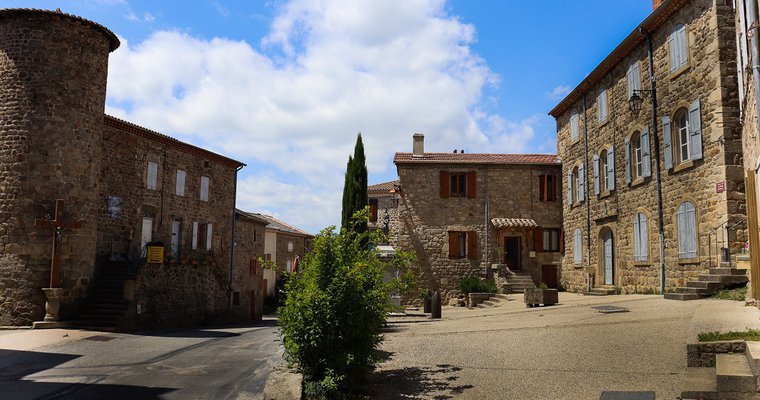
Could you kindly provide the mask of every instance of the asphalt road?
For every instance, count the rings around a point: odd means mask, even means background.
[[[119,333],[100,333],[80,339],[31,350],[12,350],[0,348],[0,399],[262,399],[265,381],[271,371],[281,361],[281,349],[275,320],[266,320],[256,325],[123,334]]]

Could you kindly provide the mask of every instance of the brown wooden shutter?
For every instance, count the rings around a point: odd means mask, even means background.
[[[467,234],[467,257],[472,260],[475,260],[479,258],[477,252],[477,233],[474,231],[468,231]]]
[[[371,199],[369,200],[370,212],[370,217],[369,221],[372,222],[377,222],[378,210],[378,200],[376,199]]]
[[[448,232],[449,236],[449,257],[452,258],[458,258],[458,232],[450,232],[452,231]]]
[[[473,200],[476,196],[476,190],[477,184],[476,173],[475,171],[471,171],[467,173],[467,197]]]
[[[534,251],[538,252],[542,252],[544,251],[543,246],[543,229],[539,228],[535,228],[534,231]]]
[[[450,186],[449,188],[450,182],[450,176],[449,172],[445,171],[440,171],[440,197],[443,198],[449,198],[450,194]]]
[[[545,201],[547,200],[546,191],[547,190],[546,185],[546,175],[539,175],[539,181],[540,201]]]
[[[559,237],[559,250],[563,255],[565,250],[564,241],[564,231],[562,230],[560,230]]]

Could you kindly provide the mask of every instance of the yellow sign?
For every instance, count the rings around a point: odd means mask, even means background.
[[[164,256],[164,248],[160,246],[148,246],[147,251],[147,263],[162,264]]]

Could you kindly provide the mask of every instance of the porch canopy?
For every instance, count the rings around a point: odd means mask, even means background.
[[[505,228],[530,228],[538,226],[536,222],[532,219],[524,218],[494,218],[490,221],[495,227],[500,229]]]

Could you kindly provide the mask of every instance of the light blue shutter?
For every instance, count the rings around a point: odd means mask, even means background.
[[[638,89],[634,87],[633,70],[635,63],[634,63],[629,66],[629,67],[627,71],[628,91],[628,97],[630,98],[633,94],[635,89]]]
[[[693,205],[688,202],[684,202],[678,209],[677,214],[679,258],[696,258],[696,231],[695,210]]]
[[[580,228],[576,228],[574,235],[574,264],[582,264],[582,240]]]
[[[625,170],[626,184],[631,184],[631,148],[629,139],[625,137],[624,142]]]
[[[671,132],[671,121],[669,117],[662,117],[663,129],[664,156],[665,166],[666,169],[671,169],[673,166],[673,156],[671,143],[672,139]]]
[[[584,201],[585,199],[585,176],[584,165],[585,164],[581,163],[578,169],[578,201]]]
[[[607,178],[607,190],[611,191],[615,189],[615,171],[614,150],[614,146],[610,146],[607,153],[607,172],[606,170]]]
[[[677,33],[677,40],[679,64],[679,68],[685,66],[688,61],[687,41],[686,34],[685,25],[681,25],[681,26]]]
[[[700,100],[698,99],[693,102],[689,108],[690,145],[691,152],[690,157],[693,160],[701,159],[703,157],[702,144],[701,119],[700,108]]]
[[[639,212],[640,220],[639,226],[640,248],[639,252],[641,257],[640,261],[648,261],[648,236],[647,219],[645,215]]]
[[[599,195],[600,191],[599,160],[599,156],[595,154],[594,156],[593,154],[593,163],[594,181],[593,186],[594,184],[594,191],[595,195]]]
[[[640,231],[639,218],[639,214],[635,214],[633,218],[633,227],[634,233],[633,237],[634,241],[634,261],[640,261]]]
[[[670,63],[670,71],[672,72],[678,69],[680,65],[678,61],[678,47],[676,38],[677,34],[676,29],[668,36],[668,43]]]
[[[567,197],[568,205],[572,205],[573,203],[573,175],[572,170],[568,172],[567,181]]]
[[[651,176],[651,160],[650,155],[649,136],[649,132],[648,128],[644,128],[640,135],[640,140],[642,159],[642,176],[647,177]]]

